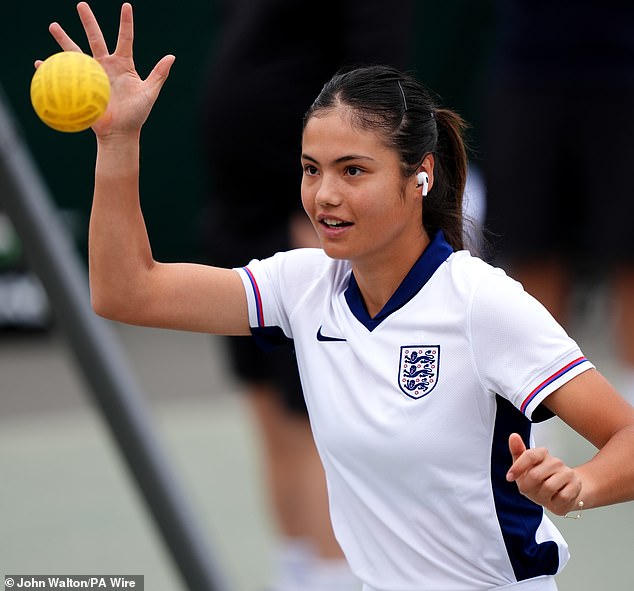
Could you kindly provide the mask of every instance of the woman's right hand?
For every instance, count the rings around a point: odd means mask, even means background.
[[[102,65],[108,75],[111,86],[110,99],[106,113],[91,126],[99,139],[122,134],[137,133],[146,121],[172,66],[175,59],[174,55],[167,55],[158,62],[145,80],[141,79],[135,68],[133,57],[133,16],[131,4],[127,3],[122,4],[117,44],[113,53],[109,53],[108,48],[98,23],[87,2],[80,2],[76,7],[88,40],[93,57]],[[73,41],[58,23],[54,22],[49,27],[50,33],[64,51],[82,51],[78,44]],[[39,59],[35,64],[37,68],[42,63]]]

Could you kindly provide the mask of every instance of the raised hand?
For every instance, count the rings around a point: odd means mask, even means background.
[[[87,2],[80,2],[76,7],[87,37],[88,43],[93,56],[104,68],[108,75],[111,86],[111,95],[107,111],[93,126],[94,132],[100,137],[123,133],[138,132],[146,120],[168,75],[175,58],[173,55],[166,55],[158,62],[145,80],[141,79],[135,68],[133,57],[133,45],[134,31],[132,6],[128,3],[124,3],[121,8],[119,31],[115,51],[110,53],[98,23]],[[54,22],[49,27],[50,33],[64,51],[82,51],[79,45],[73,41],[58,23]],[[39,60],[35,62],[37,68],[42,61]]]
[[[548,450],[544,448],[537,448],[527,449],[522,439],[518,434],[514,433],[509,437],[509,448],[514,461],[507,474],[507,481],[516,482],[520,492],[533,501],[545,507],[557,515],[564,515],[578,507],[582,485],[576,471],[565,464],[559,459],[549,454]]]

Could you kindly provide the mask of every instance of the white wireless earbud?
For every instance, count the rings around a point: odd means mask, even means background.
[[[427,196],[428,192],[429,178],[427,172],[421,172],[417,174],[417,187],[422,187],[422,196]]]

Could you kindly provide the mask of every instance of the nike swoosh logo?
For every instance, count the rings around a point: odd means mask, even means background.
[[[337,342],[346,341],[346,339],[344,338],[340,338],[327,336],[323,334],[322,333],[322,327],[320,326],[317,332],[317,340],[323,342]]]

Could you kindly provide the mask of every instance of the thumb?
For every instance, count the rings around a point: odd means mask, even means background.
[[[512,456],[513,462],[514,462],[526,451],[526,447],[521,437],[518,433],[512,433],[509,438],[509,449]]]
[[[146,82],[153,88],[154,92],[157,96],[168,77],[170,70],[175,60],[175,56],[170,54],[163,57],[155,66],[148,76]]]

